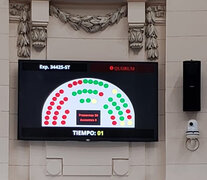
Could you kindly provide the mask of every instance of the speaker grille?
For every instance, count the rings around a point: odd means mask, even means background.
[[[200,111],[200,95],[201,77],[201,62],[199,61],[184,61],[183,64],[183,111]]]

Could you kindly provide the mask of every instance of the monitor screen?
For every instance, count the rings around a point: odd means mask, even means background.
[[[158,141],[158,65],[154,62],[140,62],[84,61],[51,61],[29,60],[19,60],[18,95],[18,139],[25,140],[60,140],[105,141]]]

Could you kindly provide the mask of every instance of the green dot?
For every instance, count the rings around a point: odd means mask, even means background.
[[[95,95],[99,93],[97,92],[99,91],[95,90],[93,92]]]
[[[122,122],[124,119],[124,117],[122,116],[119,118]]]
[[[125,103],[124,102],[123,107],[127,108],[129,106],[127,105],[129,104]]]
[[[87,89],[83,89],[83,93],[87,93]]]
[[[74,91],[73,93],[72,91],[72,95],[75,96],[78,94]]]
[[[80,99],[80,103],[84,103],[84,99]]]
[[[90,97],[89,99],[88,97],[86,100],[87,103],[90,103],[91,101]]]
[[[99,86],[103,86],[103,82],[99,82]]]
[[[120,110],[120,106],[116,106],[116,110]]]
[[[118,113],[119,115],[123,115],[123,111],[119,111]]]
[[[77,91],[78,94],[82,94],[82,91],[80,90]]]
[[[85,83],[88,83],[88,81],[89,80],[85,79],[84,78],[83,83],[87,84]]]
[[[112,102],[112,105],[115,106],[118,104],[116,102]]]
[[[104,88],[108,88],[110,86],[108,84],[104,84]]]
[[[94,81],[90,79],[89,82],[89,84],[92,84],[93,82]]]
[[[93,91],[90,89],[88,91],[89,94],[92,94]]]
[[[102,107],[104,107],[104,109],[108,109],[108,105],[106,104]]]
[[[120,98],[121,96],[121,94],[119,92],[117,95],[117,98]]]
[[[126,102],[125,101],[125,99],[121,98],[120,101],[122,103]]]
[[[108,110],[108,114],[112,114],[114,112],[112,110]]]
[[[112,96],[111,98],[110,96],[108,99],[109,102],[112,102],[113,100]]]
[[[96,81],[95,79],[94,84],[97,85],[98,83],[97,79]]]

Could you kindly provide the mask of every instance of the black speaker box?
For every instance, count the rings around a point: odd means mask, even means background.
[[[201,107],[200,103],[201,101],[201,63],[200,61],[196,61],[192,60],[190,61],[184,61],[183,64],[183,111],[200,111]]]

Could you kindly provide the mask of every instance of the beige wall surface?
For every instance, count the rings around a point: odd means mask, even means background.
[[[7,0],[0,0],[0,24],[1,22],[0,29],[0,47],[1,51],[0,56],[0,179],[4,180],[4,179],[8,180],[8,170],[9,152],[8,154],[9,148],[9,4]]]
[[[203,180],[207,178],[206,169],[207,171],[207,156],[206,151],[207,145],[206,126],[207,128],[206,119],[207,115],[206,86],[205,80],[207,76],[206,72],[207,66],[206,49],[207,35],[206,31],[207,25],[204,20],[207,16],[206,12],[207,8],[207,1],[203,0],[194,1],[192,0],[167,0],[166,38],[166,111],[166,180],[181,180],[185,179],[192,180],[196,179]],[[182,68],[184,60],[191,60],[189,59],[201,60],[202,73],[201,84],[201,111],[197,113],[195,112],[191,112],[187,113],[182,111],[182,98],[183,80],[182,75],[183,71]],[[188,151],[185,147],[185,131],[187,127],[187,122],[191,119],[195,119],[198,121],[200,130],[200,147],[197,151],[193,152]]]
[[[158,61],[159,65],[159,142],[149,143],[131,143],[93,142],[89,143],[83,142],[35,142],[21,141],[17,140],[17,73],[18,69],[17,64],[18,61],[16,44],[17,40],[17,31],[18,21],[10,21],[9,28],[9,48],[5,48],[8,52],[9,56],[7,64],[9,67],[9,87],[8,83],[1,88],[9,88],[10,104],[9,107],[5,107],[5,111],[9,110],[9,132],[9,141],[5,137],[5,143],[9,144],[9,159],[4,156],[0,163],[6,161],[9,163],[9,180],[47,180],[51,179],[58,180],[91,180],[96,179],[105,180],[109,179],[140,180],[165,180],[165,165],[166,161],[165,156],[165,36],[165,25],[157,24],[156,27],[158,31],[159,57]],[[138,54],[134,54],[128,47],[128,23],[127,18],[123,18],[119,23],[112,26],[101,32],[90,34],[83,31],[74,31],[69,25],[61,23],[56,17],[50,17],[47,32],[48,30],[47,47],[38,53],[33,47],[31,50],[31,59],[60,60],[100,60],[147,61],[144,47]],[[75,15],[81,12],[87,12],[87,14],[104,14],[112,11],[117,6],[106,6],[91,5],[88,11],[85,9],[86,5],[73,5],[72,11]],[[70,11],[71,7],[64,7],[65,10]],[[8,90],[1,89],[0,92],[8,92]],[[6,74],[8,70],[3,69]],[[2,96],[2,98],[7,98],[7,96]],[[4,108],[1,103],[0,107]],[[3,180],[8,178],[1,179],[1,172],[0,179]],[[6,118],[8,114],[4,114]],[[1,131],[0,133],[0,141],[1,139]],[[2,60],[2,63],[7,63]]]

